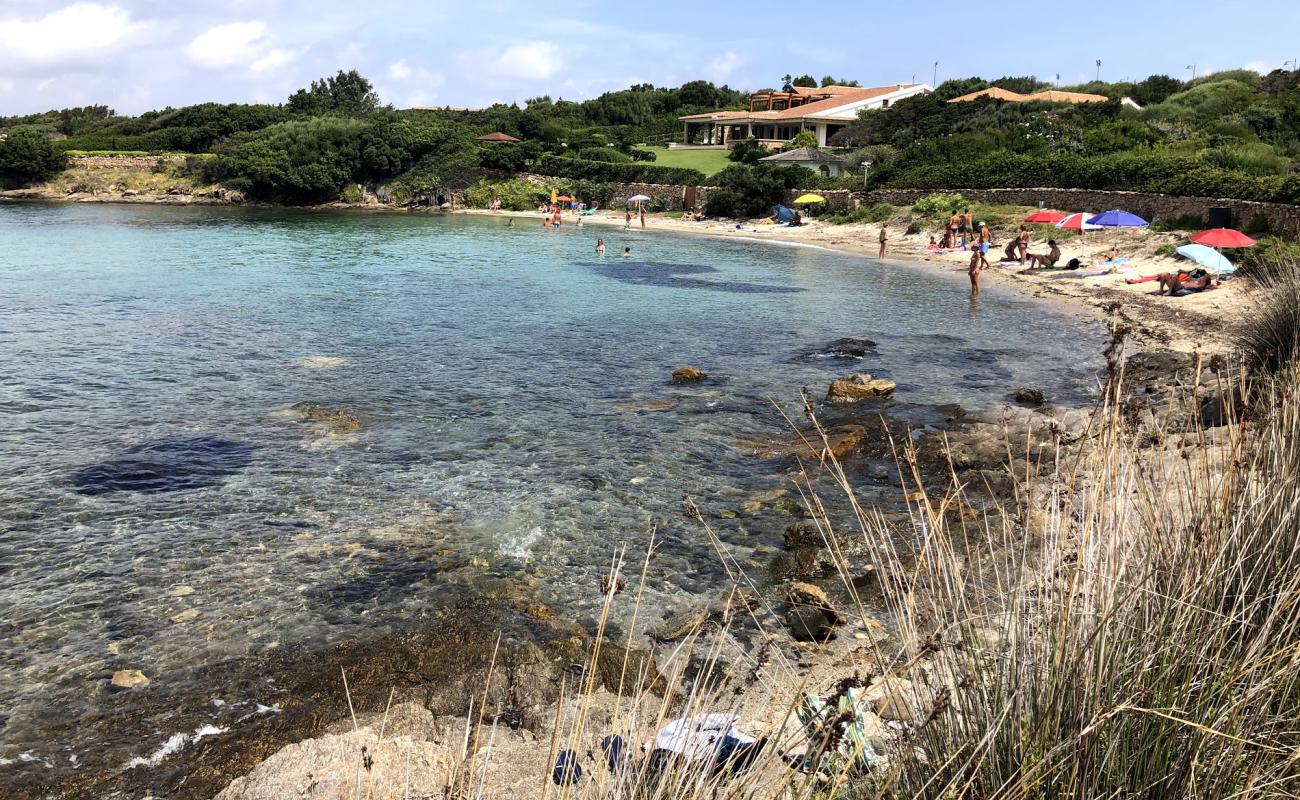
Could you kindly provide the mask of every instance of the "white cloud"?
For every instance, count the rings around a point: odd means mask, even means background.
[[[120,6],[88,2],[73,4],[38,18],[7,17],[0,20],[0,70],[6,67],[20,71],[80,68],[96,65],[100,60],[129,45],[151,27],[146,23],[133,21],[129,12]]]
[[[410,78],[415,73],[406,63],[404,58],[390,65],[388,73],[391,78],[398,80],[405,80]]]
[[[290,50],[275,47],[265,22],[257,20],[224,24],[213,27],[194,38],[186,49],[187,56],[195,64],[206,69],[221,69],[244,67],[254,72],[264,72],[283,66],[296,58],[297,54]]]
[[[495,61],[492,70],[495,75],[506,78],[546,80],[552,77],[562,67],[562,50],[553,43],[542,41],[509,46]]]
[[[728,81],[746,61],[743,57],[732,51],[727,51],[714,58],[706,65],[704,70],[709,79],[716,83],[720,83]]]

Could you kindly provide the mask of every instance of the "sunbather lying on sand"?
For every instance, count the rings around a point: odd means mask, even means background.
[[[1181,293],[1199,292],[1212,287],[1213,279],[1210,275],[1202,270],[1196,270],[1192,273],[1187,275],[1185,281],[1183,275],[1177,275],[1169,273],[1163,273],[1155,277],[1161,284],[1160,294],[1167,294],[1171,296]]]

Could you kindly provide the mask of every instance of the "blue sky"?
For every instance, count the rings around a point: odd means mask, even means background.
[[[384,100],[400,107],[419,105],[483,106],[495,101],[521,101],[543,93],[578,100],[640,82],[671,86],[697,77],[751,89],[774,84],[786,72],[854,78],[869,86],[930,79],[937,60],[939,77],[1023,75],[1071,83],[1093,77],[1098,58],[1103,79],[1138,79],[1156,71],[1184,78],[1195,63],[1199,72],[1247,66],[1267,72],[1300,55],[1300,4],[1293,0],[1051,3],[989,5],[972,2],[877,3],[840,1],[723,3],[668,0],[543,2],[438,0],[0,0],[0,116],[91,103],[106,103],[124,113],[205,101],[278,102],[313,78],[354,67],[373,80]]]

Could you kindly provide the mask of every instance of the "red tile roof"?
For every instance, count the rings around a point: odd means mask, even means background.
[[[521,140],[517,138],[501,132],[494,132],[476,138],[478,141],[489,142],[520,142]]]

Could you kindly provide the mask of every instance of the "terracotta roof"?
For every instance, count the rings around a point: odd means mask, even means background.
[[[845,163],[845,158],[826,152],[814,147],[803,147],[759,159],[765,162],[785,162],[806,163],[810,162],[823,163]]]
[[[827,112],[839,107],[852,103],[859,102],[894,93],[904,89],[912,88],[920,84],[897,84],[888,87],[857,88],[849,89],[833,97],[788,109],[775,112],[775,119],[800,119],[805,117]]]
[[[1014,92],[997,87],[992,87],[952,99],[948,102],[965,102],[974,100],[981,97],[990,97],[1008,102],[1025,102],[1038,101],[1080,103],[1104,102],[1110,99],[1102,95],[1052,90],[1046,90],[1027,95]]]
[[[1105,102],[1110,99],[1106,96],[1095,94],[1049,90],[1029,94],[1029,99],[1033,100],[1076,103]]]
[[[490,142],[520,142],[521,140],[517,138],[501,132],[495,132],[477,137],[477,141]]]
[[[745,118],[761,113],[768,113],[766,112],[732,111],[718,111],[714,112],[708,112],[680,117],[679,120],[721,120]]]
[[[983,97],[991,97],[995,99],[1011,102],[1026,102],[1031,96],[1014,92],[997,87],[989,87],[989,88],[971,93],[949,100],[949,102],[965,102],[974,100]]]

